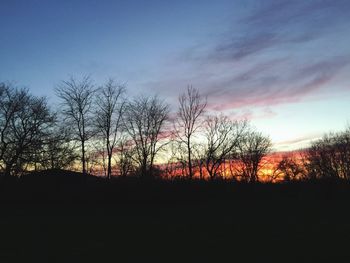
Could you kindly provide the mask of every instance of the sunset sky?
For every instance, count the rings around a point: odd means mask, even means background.
[[[271,137],[277,150],[289,150],[306,146],[309,141],[320,136],[325,132],[342,130],[350,121],[350,0],[303,0],[287,1],[283,0],[201,1],[82,1],[33,1],[0,0],[0,81],[7,81],[21,87],[28,87],[34,94],[47,96],[54,105],[57,101],[53,91],[55,86],[71,75],[79,77],[88,74],[99,84],[111,77],[122,83],[126,83],[129,94],[157,94],[168,101],[176,109],[177,96],[189,85],[199,89],[202,94],[208,96],[208,112],[224,112],[233,118],[248,118],[260,130]]]

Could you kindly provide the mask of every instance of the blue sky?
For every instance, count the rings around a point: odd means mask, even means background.
[[[350,0],[333,0],[287,1],[283,0],[239,1],[96,1],[12,1],[2,0],[0,4],[0,81],[8,81],[20,86],[28,87],[34,94],[47,96],[52,103],[56,103],[53,88],[71,75],[78,77],[89,74],[98,84],[110,77],[127,84],[128,92],[132,95],[139,93],[157,94],[176,106],[177,95],[191,84],[208,97],[208,110],[214,113],[224,112],[235,118],[249,118],[258,129],[271,136],[278,150],[294,149],[305,145],[325,132],[342,130],[350,120]]]

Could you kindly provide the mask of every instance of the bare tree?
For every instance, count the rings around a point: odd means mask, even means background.
[[[17,174],[22,171],[25,166],[33,162],[33,156],[37,153],[43,151],[44,141],[48,135],[50,128],[54,124],[55,116],[50,111],[47,105],[45,98],[32,96],[26,89],[19,89],[8,86],[3,86],[0,90],[2,98],[0,105],[0,121],[1,143],[0,151],[1,155],[0,163],[7,176],[13,173]]]
[[[89,146],[92,147],[92,151],[94,152],[95,162],[99,164],[100,168],[101,166],[103,171],[103,174],[106,178],[107,176],[107,160],[108,158],[107,153],[105,150],[105,140],[100,140],[98,137],[97,139],[92,141]],[[99,175],[103,175],[101,174],[102,171],[99,169],[98,171]],[[92,155],[89,156],[92,157]]]
[[[63,81],[61,85],[56,89],[56,93],[58,97],[62,100],[62,112],[68,125],[72,127],[72,132],[75,136],[74,139],[79,141],[81,145],[81,156],[82,170],[83,174],[86,174],[86,142],[93,136],[92,127],[92,111],[93,97],[95,93],[92,82],[89,77],[84,77],[81,81],[71,78],[67,81]]]
[[[107,154],[107,178],[110,179],[112,174],[112,158],[113,152],[121,136],[122,122],[122,116],[125,106],[125,101],[122,97],[126,89],[123,86],[115,84],[113,80],[109,80],[105,85],[98,90],[96,102],[97,106],[96,113],[96,126],[99,137],[104,141],[105,145],[105,150]]]
[[[181,142],[185,144],[187,149],[187,160],[188,164],[189,176],[191,179],[193,176],[192,151],[192,139],[195,133],[200,126],[200,118],[203,114],[206,106],[206,100],[199,93],[199,91],[191,86],[189,86],[184,94],[179,96],[179,102],[178,117],[175,125],[175,129],[177,136]]]
[[[66,168],[72,165],[79,157],[76,152],[76,143],[72,141],[69,130],[65,127],[61,126],[59,122],[56,121],[55,125],[50,129],[44,141],[43,148],[40,155],[36,159],[34,163],[35,168],[39,167],[45,169],[61,169]]]
[[[297,160],[295,153],[291,153],[288,155],[284,155],[277,165],[276,170],[274,173],[279,176],[282,176],[284,181],[290,181],[299,180],[304,178],[306,172],[305,170],[302,162]]]
[[[132,142],[129,140],[124,136],[122,136],[122,137],[119,141],[117,147],[117,158],[113,157],[118,167],[120,176],[125,177],[130,174],[134,172],[135,168],[134,162],[132,156],[134,155],[133,152]]]
[[[310,147],[306,152],[306,164],[309,174],[309,178],[321,178],[350,179],[350,131],[348,128],[346,131],[338,133],[328,134],[322,138],[312,143]]]
[[[135,154],[134,159],[138,164],[140,169],[141,175],[146,176],[151,176],[153,171],[155,157],[164,144],[160,144],[160,140],[164,138],[164,134],[163,129],[169,113],[169,106],[155,97],[143,97],[143,96],[135,99],[127,104],[126,110],[123,119],[124,125],[127,132],[133,141]]]
[[[244,135],[239,141],[238,148],[239,146],[239,155],[238,153],[239,162],[237,166],[241,172],[241,176],[246,180],[250,182],[257,182],[259,179],[258,174],[261,167],[261,163],[264,157],[270,152],[272,144],[270,139],[258,132],[254,131],[247,131]]]
[[[205,166],[208,173],[211,179],[213,179],[217,176],[218,172],[228,158],[232,158],[237,152],[240,140],[246,130],[247,126],[246,120],[241,122],[229,120],[226,116],[221,115],[219,116],[211,117],[207,117],[205,124],[206,150],[205,148]]]
[[[177,177],[180,175],[179,172],[181,168],[181,164],[179,160],[179,144],[176,140],[175,141],[173,136],[172,136],[168,145],[168,149],[167,151],[169,155],[166,162],[164,172],[165,177],[168,178],[172,179]]]
[[[206,163],[206,146],[204,143],[198,142],[196,143],[192,143],[192,160],[193,158],[192,167],[194,172],[197,173],[198,171],[199,177],[200,179],[204,179],[206,174],[205,175]],[[185,164],[186,162],[186,157],[184,160]],[[186,150],[185,153],[187,152]]]
[[[0,141],[0,161],[3,161],[4,154],[5,154],[9,145],[8,139],[8,135],[11,133],[10,129],[11,123],[16,113],[22,108],[21,102],[27,93],[23,90],[18,90],[4,83],[0,83]]]
[[[170,143],[169,144],[171,152],[171,157],[168,161],[173,162],[172,167],[173,165],[173,174],[177,177],[187,177],[188,175],[187,162],[187,151],[185,145],[181,141],[177,140],[176,135],[177,134],[172,134],[172,138]]]

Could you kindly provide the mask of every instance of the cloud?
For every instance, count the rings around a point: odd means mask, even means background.
[[[253,25],[259,25],[277,27],[281,27],[287,24],[294,23],[299,21],[305,23],[305,19],[308,19],[309,23],[317,23],[322,20],[323,16],[326,16],[333,19],[333,20],[339,17],[334,15],[341,15],[348,14],[350,5],[349,1],[345,0],[310,0],[312,1],[296,0],[292,1],[286,0],[266,0],[259,4],[251,14],[243,18],[241,21]],[[315,20],[315,16],[318,16],[319,20]],[[329,23],[329,21],[324,21],[324,23]]]
[[[350,25],[350,1],[342,0],[333,1],[329,0],[314,0],[308,1],[267,0],[259,2],[252,1],[249,10],[240,17],[236,18],[229,30],[217,33],[210,43],[197,44],[183,52],[182,62],[176,61],[177,67],[172,69],[157,81],[151,83],[153,89],[164,92],[169,96],[177,95],[190,84],[199,89],[202,94],[208,97],[208,108],[215,111],[238,110],[246,108],[252,109],[259,108],[262,112],[267,107],[275,105],[297,102],[309,98],[318,93],[341,90],[346,82],[343,77],[348,78],[344,73],[350,66],[350,38],[347,34],[347,29]],[[243,114],[250,118],[257,118],[261,116],[272,117],[274,114],[253,114],[248,110]],[[339,75],[343,76],[342,80],[337,79]],[[180,65],[184,65],[182,71]]]
[[[206,94],[209,98],[209,108],[219,111],[238,108],[256,106],[262,107],[276,104],[297,102],[306,96],[318,91],[333,80],[339,71],[350,64],[350,57],[334,57],[312,64],[308,64],[285,74],[285,76],[278,76],[270,75],[280,63],[288,63],[288,61],[283,62],[282,60],[269,69],[264,68],[265,63],[253,67],[245,73],[232,76],[230,79],[222,79],[220,83],[216,83],[216,88],[208,87]],[[265,76],[259,76],[261,72]]]
[[[230,41],[225,42],[218,45],[215,49],[209,56],[212,60],[216,61],[225,60],[238,60],[250,55],[257,53],[263,50],[278,44],[281,40],[277,36],[276,34],[270,33],[260,33],[251,36],[247,36],[240,38],[235,38]]]
[[[233,120],[243,120],[262,119],[271,118],[277,115],[277,113],[272,110],[268,107],[266,107],[260,111],[257,112],[250,109],[237,110],[233,112],[231,112],[227,115]],[[221,109],[218,110],[221,111]]]
[[[257,7],[253,9],[251,14],[243,18],[238,21],[241,30],[237,33],[237,26],[228,31],[207,57],[213,61],[220,61],[239,60],[269,49],[283,48],[289,45],[298,45],[315,40],[323,36],[323,33],[337,25],[341,18],[345,18],[350,15],[350,2],[343,0],[334,1],[326,0],[320,0],[304,1],[298,0],[292,1],[282,0],[267,0]]]
[[[275,145],[277,149],[289,148],[296,149],[304,148],[309,145],[312,141],[319,139],[322,135],[321,133],[316,133],[314,134],[310,134],[300,137],[293,139],[276,142]]]

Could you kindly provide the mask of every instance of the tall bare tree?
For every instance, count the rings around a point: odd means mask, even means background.
[[[21,108],[21,103],[22,99],[25,95],[25,91],[19,91],[4,83],[0,83],[0,161],[3,161],[3,157],[6,152],[9,143],[7,139],[7,134],[11,133],[10,128],[11,122],[15,115]]]
[[[152,176],[154,165],[155,157],[164,144],[160,144],[160,140],[164,138],[164,124],[168,118],[169,110],[169,106],[165,103],[156,97],[147,97],[141,96],[128,103],[126,109],[123,119],[125,128],[131,139],[133,141],[135,154],[134,160],[139,164],[141,175],[146,176]]]
[[[206,118],[205,125],[206,148],[205,151],[205,166],[208,173],[211,179],[214,179],[217,175],[218,172],[222,167],[227,159],[235,155],[238,150],[239,143],[247,127],[247,122],[245,121],[240,122],[231,120],[227,117],[223,115],[218,116],[211,116]]]
[[[95,92],[94,87],[90,78],[89,77],[85,77],[80,80],[77,80],[73,77],[66,81],[62,81],[61,85],[56,88],[56,93],[58,97],[62,100],[61,107],[62,105],[62,112],[65,117],[65,120],[70,127],[72,127],[72,132],[75,136],[74,139],[79,141],[81,145],[81,156],[82,170],[83,174],[86,174],[86,142],[93,136],[92,125],[93,118],[92,117],[92,110],[93,100]]]
[[[240,140],[238,145],[239,147],[239,156],[238,154],[239,162],[238,167],[241,171],[241,176],[246,180],[253,183],[259,181],[258,173],[261,168],[261,163],[264,157],[270,152],[272,145],[270,138],[263,135],[259,132],[253,131],[247,131],[244,135]]]
[[[112,162],[113,152],[121,136],[122,124],[122,115],[124,111],[126,102],[123,96],[125,90],[124,86],[118,85],[112,80],[109,80],[105,85],[98,90],[96,102],[97,107],[96,110],[96,126],[99,136],[103,141],[105,145],[105,150],[107,154],[107,178],[111,179],[112,171]]]
[[[37,153],[42,151],[45,139],[48,135],[50,128],[54,124],[55,116],[50,111],[45,98],[32,96],[26,89],[19,89],[8,86],[3,86],[0,90],[2,98],[0,102],[0,121],[1,143],[0,151],[1,155],[0,164],[4,170],[6,175],[13,173],[17,174],[22,171],[24,166],[33,162],[33,156]]]
[[[175,126],[175,131],[179,139],[182,143],[186,145],[187,153],[187,160],[188,164],[189,176],[191,179],[193,176],[192,151],[192,140],[194,135],[200,126],[201,125],[200,118],[203,114],[206,106],[206,100],[199,93],[199,91],[191,86],[187,87],[187,91],[179,96],[179,105],[178,114]]]

